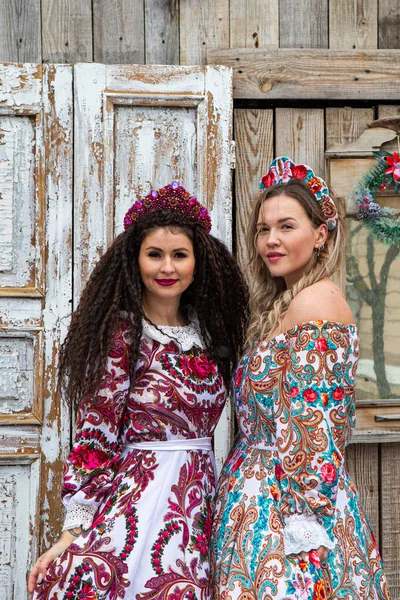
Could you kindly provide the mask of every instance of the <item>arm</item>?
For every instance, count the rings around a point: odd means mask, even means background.
[[[60,556],[79,536],[82,531],[90,526],[99,504],[112,483],[120,451],[118,439],[121,422],[129,387],[130,324],[126,321],[121,321],[112,342],[106,364],[106,369],[94,402],[92,397],[85,397],[78,408],[75,443],[64,467],[63,503],[66,507],[66,516],[61,537],[48,551],[41,555],[30,572],[28,583],[28,591],[32,593],[36,584],[40,584],[45,576],[49,564]]]
[[[354,366],[355,358],[352,353],[348,327],[333,323],[311,322],[298,328],[295,335],[290,338],[288,347],[287,368],[282,385],[281,401],[278,409],[276,434],[279,453],[278,474],[281,489],[280,508],[285,519],[284,536],[286,554],[305,552],[321,547],[334,548],[333,530],[338,484],[344,468],[344,452],[349,436],[349,422],[354,425]]]
[[[76,527],[86,529],[90,526],[99,505],[112,483],[121,450],[118,441],[120,427],[130,383],[129,376],[130,326],[128,321],[121,321],[112,342],[107,359],[105,371],[94,402],[92,397],[85,397],[78,408],[75,442],[64,468],[64,483],[62,493],[63,502],[66,509],[66,516],[63,531]]]

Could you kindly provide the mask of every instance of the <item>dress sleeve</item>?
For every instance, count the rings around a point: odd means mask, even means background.
[[[322,545],[330,549],[334,548],[334,537],[333,533],[338,486],[344,472],[344,451],[355,423],[354,386],[356,363],[350,338],[349,326],[317,322],[299,327],[294,336],[289,336],[287,363],[287,370],[282,382],[282,396],[277,415],[277,443],[279,460],[276,466],[276,474],[281,489],[280,508],[285,520],[284,533],[285,554],[294,554],[315,549]]]
[[[83,398],[77,412],[75,443],[64,466],[64,477],[62,493],[62,500],[66,510],[66,515],[63,530],[75,527],[89,528],[99,505],[112,483],[120,454],[119,433],[130,383],[129,373],[130,339],[130,322],[121,320],[111,345],[106,363],[105,371],[95,399],[91,396]]]

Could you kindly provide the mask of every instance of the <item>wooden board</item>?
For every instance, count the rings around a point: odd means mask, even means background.
[[[359,137],[366,128],[368,124],[374,120],[374,112],[372,108],[365,108],[355,109],[351,107],[342,107],[338,108],[326,108],[326,148],[329,152],[330,147],[341,144],[349,144]]]
[[[329,48],[328,22],[328,0],[297,0],[294,6],[292,0],[279,0],[279,7],[280,35],[279,43],[281,48]]]
[[[92,7],[91,0],[42,0],[42,29],[43,51],[43,62],[60,63],[72,63],[78,61],[93,61],[92,42]]]
[[[145,0],[145,38],[146,42],[145,55],[145,60],[146,64],[179,64],[179,4],[178,0]]]
[[[229,0],[188,0],[180,2],[180,64],[187,65],[206,64],[206,57],[208,50],[216,48],[229,48]]]
[[[139,64],[144,63],[144,37],[145,33],[144,20],[144,0],[118,0],[118,2],[112,2],[101,0],[93,0],[93,19],[94,61],[103,63],[130,64]]]
[[[378,105],[378,114],[379,118],[391,117],[395,116],[396,117],[400,117],[400,105]],[[395,152],[393,151],[399,152],[399,147],[398,143],[397,138],[391,142],[386,143],[383,147],[383,149],[389,152]]]
[[[352,444],[346,450],[346,462],[348,470],[360,495],[361,503],[368,517],[378,544],[380,539],[380,511],[379,464],[379,444]]]
[[[355,3],[354,0],[342,0],[339,2],[329,2],[329,47],[336,50],[353,49],[372,49],[377,48],[378,18],[378,0],[359,0]]]
[[[400,504],[399,500],[400,496],[400,443],[395,444],[383,444],[381,448],[381,532],[380,538],[381,542],[380,546],[389,583],[389,590],[391,594],[392,600],[397,600],[400,596]]]
[[[379,0],[379,18],[378,41],[378,47],[382,49],[390,49],[388,48],[396,49],[400,48],[400,0]]]
[[[323,109],[303,109],[277,108],[276,113],[275,135],[276,137],[276,156],[285,155],[292,159],[294,162],[308,164],[319,176],[324,177],[324,113]]]
[[[230,47],[233,48],[279,48],[279,0],[230,0]]]
[[[30,62],[34,63],[42,61],[41,26],[40,0],[31,0],[28,2],[21,2],[21,0],[0,0],[0,60],[3,62]]]
[[[267,172],[269,165],[273,158],[274,149],[273,110],[243,109],[236,109],[234,113],[234,128],[237,162],[235,176],[236,202],[236,254],[242,267],[245,268],[247,259],[246,240],[250,214],[259,192],[259,183],[262,176]]]
[[[324,50],[316,49],[299,51],[295,49],[263,50],[241,49],[239,50],[209,50],[207,54],[207,64],[219,64],[232,67],[234,75],[234,98],[297,99],[357,100],[392,99],[397,100],[400,96],[400,52],[395,50],[386,50],[376,51],[366,50],[362,52],[354,51]]]

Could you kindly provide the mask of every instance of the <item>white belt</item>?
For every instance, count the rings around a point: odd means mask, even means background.
[[[124,448],[140,450],[159,451],[184,451],[197,450],[210,451],[212,450],[211,437],[207,437],[205,438],[181,439],[163,441],[159,440],[141,442],[129,444],[124,444]]]

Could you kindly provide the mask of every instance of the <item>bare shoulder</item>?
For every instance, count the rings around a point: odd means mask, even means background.
[[[282,324],[285,330],[290,328],[298,324],[315,320],[320,320],[333,321],[345,324],[354,323],[354,318],[350,308],[343,294],[340,290],[330,279],[326,278],[302,290],[292,301],[286,314]]]

